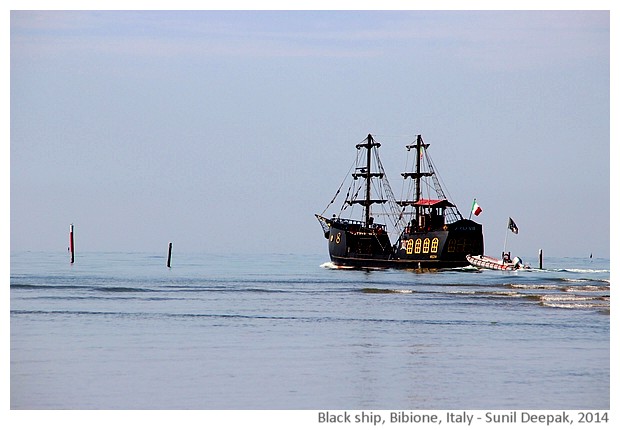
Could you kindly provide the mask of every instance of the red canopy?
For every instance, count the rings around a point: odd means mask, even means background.
[[[442,207],[442,208],[449,207],[454,207],[455,205],[451,203],[447,200],[445,199],[441,200],[429,199],[421,199],[414,203],[414,206],[421,206]]]

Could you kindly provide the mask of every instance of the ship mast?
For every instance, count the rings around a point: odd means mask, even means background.
[[[350,203],[359,203],[365,208],[364,211],[365,226],[368,227],[372,224],[371,219],[371,205],[375,203],[383,203],[383,200],[371,200],[371,181],[372,177],[383,177],[382,173],[372,173],[371,166],[372,157],[371,156],[372,148],[377,148],[381,146],[381,144],[375,141],[371,134],[369,134],[365,140],[365,143],[356,144],[357,149],[364,148],[366,149],[366,165],[361,175],[355,173],[353,174],[354,178],[364,175],[365,183],[365,199],[362,201],[353,201]]]
[[[431,176],[433,172],[421,172],[421,161],[423,154],[421,149],[425,149],[430,145],[424,143],[421,135],[417,135],[415,144],[406,145],[407,150],[414,148],[416,149],[416,165],[415,172],[408,172],[401,174],[405,179],[409,177],[414,179],[415,191],[415,197],[414,201],[405,201],[400,203],[404,205],[409,204],[415,206],[415,216],[416,222],[419,220],[421,207],[414,204],[421,200],[421,177],[426,176]]]
[[[416,146],[416,164],[415,187],[415,202],[419,202],[421,197],[420,172],[420,164],[422,154],[421,150],[422,140],[421,135],[417,135],[416,143],[415,148]],[[416,205],[416,220],[419,219],[419,213],[420,207]]]
[[[370,134],[368,134],[367,139],[367,144],[365,145],[367,149],[366,154],[366,196],[364,205],[365,207],[365,221],[366,227],[370,226],[371,188],[371,149],[374,145],[374,140]]]
[[[449,221],[452,222],[462,219],[462,217],[456,206],[448,201],[440,183],[439,179],[435,173],[433,165],[428,155],[423,152],[431,145],[423,142],[422,135],[417,135],[415,143],[405,146],[408,151],[415,148],[416,154],[415,171],[402,173],[404,179],[410,178],[414,180],[414,200],[397,201],[398,205],[405,206],[411,205],[415,207],[415,218],[417,225],[420,225],[420,219],[423,214],[424,209],[422,204],[420,204],[422,197],[422,190],[421,181],[423,177],[432,177],[434,189],[437,196],[440,201],[445,201],[444,209],[446,209],[445,213]],[[422,159],[425,158],[427,171],[422,171]]]

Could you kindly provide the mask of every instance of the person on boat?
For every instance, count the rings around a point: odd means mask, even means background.
[[[511,261],[510,252],[503,252],[502,258],[503,256],[503,261],[505,264],[509,264],[513,261]]]
[[[520,268],[525,268],[525,267],[520,257],[515,257],[512,261],[513,264],[515,268],[519,269]]]

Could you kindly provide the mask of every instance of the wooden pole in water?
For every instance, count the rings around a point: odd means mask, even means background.
[[[541,249],[539,249],[539,269],[543,269],[543,250]]]
[[[70,244],[69,248],[70,254],[70,261],[72,265],[74,262],[74,243],[73,224],[70,224]]]
[[[168,247],[167,263],[167,267],[170,268],[171,266],[171,258],[172,246],[172,242],[169,242]]]

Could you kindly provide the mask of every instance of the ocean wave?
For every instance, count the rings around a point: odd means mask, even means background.
[[[562,287],[561,289],[562,291],[571,292],[603,292],[610,291],[610,286],[585,285],[581,285],[577,286],[572,286]]]
[[[13,289],[32,290],[57,289],[57,290],[62,289],[89,289],[93,286],[83,285],[63,285],[41,284],[29,284],[11,283],[9,288]]]
[[[548,269],[549,271],[558,272],[563,272],[582,273],[610,273],[610,269],[592,269],[572,268],[566,268],[562,269]]]
[[[558,285],[550,284],[524,284],[520,283],[518,284],[506,284],[507,289],[508,288],[514,289],[533,290],[558,290],[559,286]]]
[[[569,283],[587,283],[585,282],[597,283],[610,284],[610,279],[606,279],[584,278],[561,278],[561,281]]]
[[[545,284],[524,284],[520,283],[518,284],[506,284],[506,287],[511,289],[530,290],[554,290],[568,292],[605,292],[610,290],[610,285],[595,285],[591,284],[581,285],[571,285]]]
[[[540,295],[541,300],[550,302],[555,301],[590,301],[594,299],[591,297],[574,295],[570,294],[564,294],[562,295],[559,294],[555,295]]]
[[[592,302],[548,302],[544,301],[540,303],[543,306],[552,308],[573,309],[591,309],[598,308],[602,310],[609,310],[609,304]]]
[[[609,296],[585,296],[569,294],[560,294],[556,295],[540,295],[540,304],[547,307],[558,308],[565,308],[569,309],[574,308],[578,309],[581,308],[585,309],[596,308],[606,309],[610,307],[610,300]]]
[[[106,286],[102,287],[90,287],[95,291],[116,293],[135,292],[154,292],[155,290],[144,288],[131,287],[113,286]]]
[[[415,291],[408,289],[393,289],[371,288],[363,288],[360,290],[364,293],[375,294],[411,294],[415,292]]]
[[[487,291],[475,290],[452,290],[445,293],[450,294],[468,296],[493,297],[523,297],[523,294],[515,291],[491,290]]]

